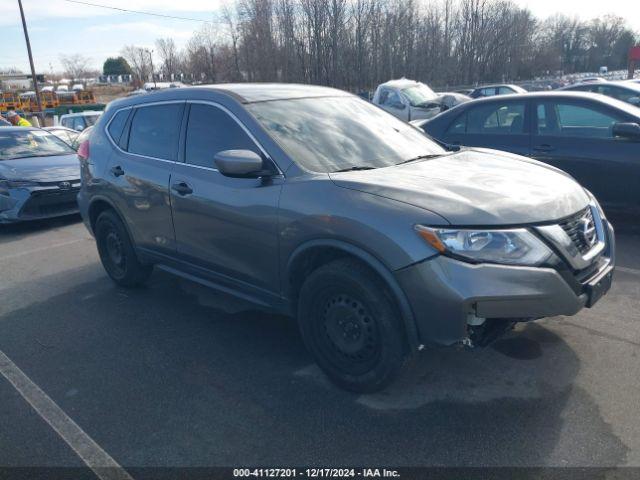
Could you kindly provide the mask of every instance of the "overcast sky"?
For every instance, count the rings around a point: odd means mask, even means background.
[[[194,21],[188,21],[133,14],[72,3],[66,0],[23,0],[37,72],[44,73],[60,70],[59,54],[80,53],[90,58],[92,67],[100,68],[106,57],[117,55],[124,45],[131,44],[152,47],[155,39],[159,37],[171,37],[182,47],[201,23]],[[640,32],[640,0],[514,0],[518,4],[530,8],[536,16],[543,18],[558,12],[579,16],[584,19],[599,17],[607,13],[613,13],[626,18],[632,27]],[[225,0],[85,0],[94,3],[129,9],[208,20],[219,18],[219,10]],[[0,26],[2,33],[0,44],[0,68],[15,67],[27,71],[29,67],[19,13],[17,0],[0,0]]]

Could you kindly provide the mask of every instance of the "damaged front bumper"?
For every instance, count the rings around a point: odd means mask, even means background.
[[[537,267],[513,266],[490,264],[472,264],[441,255],[396,271],[395,276],[406,295],[413,311],[420,340],[422,344],[478,346],[486,345],[511,328],[515,323],[559,315],[573,316],[583,308],[592,306],[608,289],[612,278],[615,259],[615,247],[613,229],[609,223],[602,219],[603,233],[606,237],[605,248],[589,267],[579,271],[573,270],[569,264],[556,253],[545,266]]]

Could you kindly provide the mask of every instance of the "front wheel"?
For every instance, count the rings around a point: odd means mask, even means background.
[[[320,367],[332,381],[343,388],[356,392],[373,392],[383,389],[397,376],[407,357],[407,349],[404,331],[397,309],[384,283],[368,268],[356,260],[344,259],[334,261],[315,270],[307,279],[301,289],[299,298],[298,319],[304,342]]]
[[[99,255],[102,263],[109,276],[119,285],[127,287],[132,287],[140,285],[150,276],[153,266],[142,264],[137,257],[131,240],[122,221],[115,212],[108,210],[100,214],[96,222],[95,234]]]

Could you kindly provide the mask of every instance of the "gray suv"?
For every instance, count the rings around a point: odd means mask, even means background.
[[[78,199],[84,222],[95,237],[104,269],[118,285],[135,286],[148,279],[153,266],[251,301],[259,307],[297,317],[303,341],[323,371],[337,384],[352,391],[367,392],[380,390],[396,376],[411,355],[425,346],[484,346],[514,324],[553,315],[571,315],[594,304],[610,287],[614,261],[614,232],[594,197],[562,171],[523,157],[486,149],[447,150],[414,128],[353,95],[329,88],[279,84],[240,84],[174,89],[112,102],[80,149],[82,186]]]

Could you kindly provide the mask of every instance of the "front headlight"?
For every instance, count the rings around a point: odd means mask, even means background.
[[[551,256],[552,252],[544,243],[528,230],[523,228],[515,229],[502,229],[488,230],[431,228],[417,224],[416,229],[419,235],[432,246],[442,253],[476,263],[491,263],[532,266],[541,264]]]

